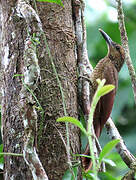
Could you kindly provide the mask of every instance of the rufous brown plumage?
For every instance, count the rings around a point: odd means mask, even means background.
[[[125,54],[124,50],[122,46],[112,41],[112,40],[103,30],[99,29],[99,30],[101,33],[106,42],[108,47],[108,51],[107,56],[100,60],[93,71],[91,77],[91,86],[92,88],[91,95],[92,98],[95,93],[98,85],[95,79],[105,79],[106,81],[105,85],[106,84],[111,84],[115,86],[115,89],[110,92],[102,97],[101,98],[98,103],[95,111],[93,120],[94,128],[96,135],[96,136],[98,139],[100,135],[103,128],[111,113],[118,85],[118,74],[124,62],[125,58]],[[91,168],[92,164],[92,163],[90,158],[82,157],[82,162],[84,169],[86,172]],[[89,145],[87,145],[84,154],[86,155],[90,155]]]

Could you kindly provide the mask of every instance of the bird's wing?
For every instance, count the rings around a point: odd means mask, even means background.
[[[104,79],[106,79],[106,81],[105,85],[109,84],[113,84],[115,87],[116,88],[109,93],[102,97],[101,98],[98,103],[96,108],[93,121],[94,127],[95,132],[97,137],[99,137],[103,128],[104,125],[108,119],[111,113],[115,96],[117,87],[118,85],[118,73],[114,66],[111,64],[105,64],[107,65],[103,67],[102,77],[99,78]],[[82,164],[86,172],[92,167],[92,163],[91,159],[84,157],[82,157]],[[89,143],[88,145],[87,143],[86,149],[84,153],[86,155],[90,155]]]
[[[101,97],[100,101],[98,102],[97,107],[95,112],[94,121],[94,127],[96,134],[97,137],[99,137],[103,128],[104,125],[108,119],[111,113],[113,105],[116,92],[116,91],[118,84],[118,73],[115,67],[111,64],[107,65],[103,68],[103,73],[102,79],[106,79],[106,81],[105,85],[110,84],[114,85],[116,87],[111,92]]]

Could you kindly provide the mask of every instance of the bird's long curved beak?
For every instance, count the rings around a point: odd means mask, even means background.
[[[113,42],[111,38],[101,29],[99,29],[99,30],[103,37],[106,41],[108,45],[112,46],[113,44]]]

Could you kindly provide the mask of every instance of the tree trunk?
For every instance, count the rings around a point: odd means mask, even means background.
[[[77,66],[75,50],[75,40],[74,23],[72,17],[72,4],[70,0],[64,0],[64,8],[63,8],[55,4],[43,3],[37,3],[38,12],[34,9],[37,9],[32,1],[22,0],[1,0],[2,10],[2,61],[1,65],[3,70],[3,84],[2,88],[3,92],[2,103],[2,128],[3,136],[4,152],[23,153],[23,157],[17,156],[5,156],[4,161],[4,180],[13,179],[26,180],[33,179],[36,175],[38,178],[38,173],[44,172],[44,178],[47,175],[50,180],[56,180],[61,179],[68,166],[68,158],[72,159],[72,157],[68,157],[66,148],[62,139],[62,136],[67,144],[66,127],[64,123],[56,123],[56,119],[65,115],[78,118],[77,101]],[[80,153],[79,129],[69,123],[70,145],[70,152],[75,153]],[[62,91],[60,85],[55,73],[54,64],[56,69],[58,76],[62,86]],[[39,169],[36,166],[36,161],[40,166],[40,160],[42,164]],[[64,95],[64,99],[62,99],[62,92],[63,90]],[[50,49],[47,48],[46,39]],[[66,104],[66,113],[65,111],[64,104]]]

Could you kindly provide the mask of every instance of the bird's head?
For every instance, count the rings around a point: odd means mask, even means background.
[[[108,55],[107,55],[110,59],[116,68],[118,72],[119,72],[124,62],[125,58],[125,54],[124,50],[122,46],[112,41],[112,39],[101,29],[98,30],[101,32],[101,33],[103,37],[106,41],[108,48]]]

